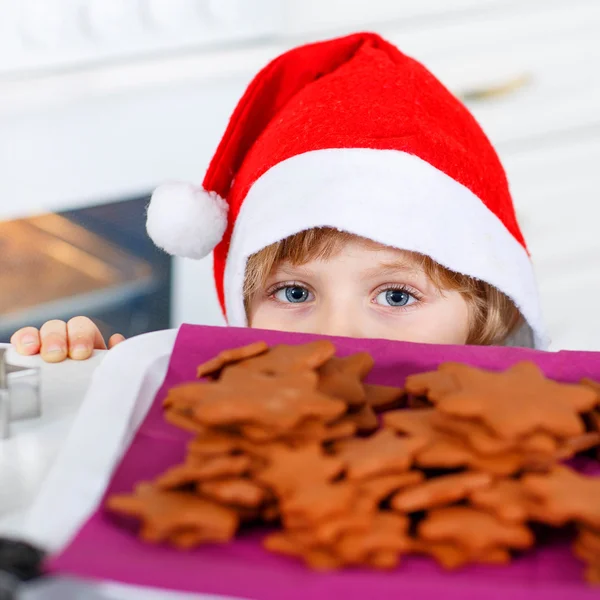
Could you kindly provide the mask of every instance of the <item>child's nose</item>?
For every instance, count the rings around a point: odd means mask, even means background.
[[[314,332],[324,335],[344,337],[363,337],[361,330],[361,318],[349,307],[337,305],[338,306],[327,308],[324,307],[319,316],[317,329],[319,330]]]

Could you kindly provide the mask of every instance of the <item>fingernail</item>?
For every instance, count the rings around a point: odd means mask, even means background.
[[[45,353],[52,354],[60,353],[64,352],[64,348],[57,344],[51,344],[45,348]]]
[[[29,335],[22,337],[21,344],[24,346],[30,346],[35,344],[37,340],[34,336]]]
[[[74,359],[81,359],[86,358],[89,354],[89,350],[88,346],[79,344],[74,346],[71,350],[71,357]]]

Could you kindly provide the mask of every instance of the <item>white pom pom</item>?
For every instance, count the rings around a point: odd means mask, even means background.
[[[215,193],[184,183],[173,182],[162,185],[155,190],[148,208],[146,228],[149,235],[156,245],[172,255],[197,259],[207,256],[221,240],[227,227],[228,204]]]

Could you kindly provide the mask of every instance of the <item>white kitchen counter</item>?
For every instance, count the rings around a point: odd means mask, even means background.
[[[7,361],[15,365],[40,367],[41,371],[41,417],[11,423],[11,438],[0,441],[0,536],[24,537],[34,542],[39,541],[27,534],[27,525],[34,503],[38,500],[46,482],[53,477],[52,469],[65,444],[70,441],[72,448],[77,445],[77,433],[73,427],[84,401],[94,373],[106,355],[108,351],[96,351],[91,359],[84,361],[67,360],[57,364],[44,363],[39,357],[22,357],[9,347]],[[166,330],[135,337],[111,351],[128,374],[127,383],[135,393],[143,380],[148,365],[155,364],[157,359],[162,358],[163,367],[160,373],[156,371],[154,385],[158,386],[164,377],[169,356],[178,330]],[[110,415],[104,415],[107,428],[112,428]],[[36,514],[38,518],[46,518],[40,511],[38,502]],[[114,429],[121,427],[122,423],[114,423]]]
[[[82,362],[68,360],[58,364],[46,364],[38,357],[20,357],[12,348],[7,351],[7,362],[22,366],[33,366],[41,368],[42,413],[40,418],[18,421],[10,424],[11,438],[0,441],[0,535],[17,535],[21,533],[24,519],[69,431],[86,392],[93,372],[107,352],[98,350],[90,360]]]

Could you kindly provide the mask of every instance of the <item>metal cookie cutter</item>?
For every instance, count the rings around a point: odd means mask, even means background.
[[[6,348],[0,348],[0,439],[7,439],[10,435],[10,423],[15,421],[40,417],[41,414],[40,370],[35,368],[20,367],[6,363]]]

